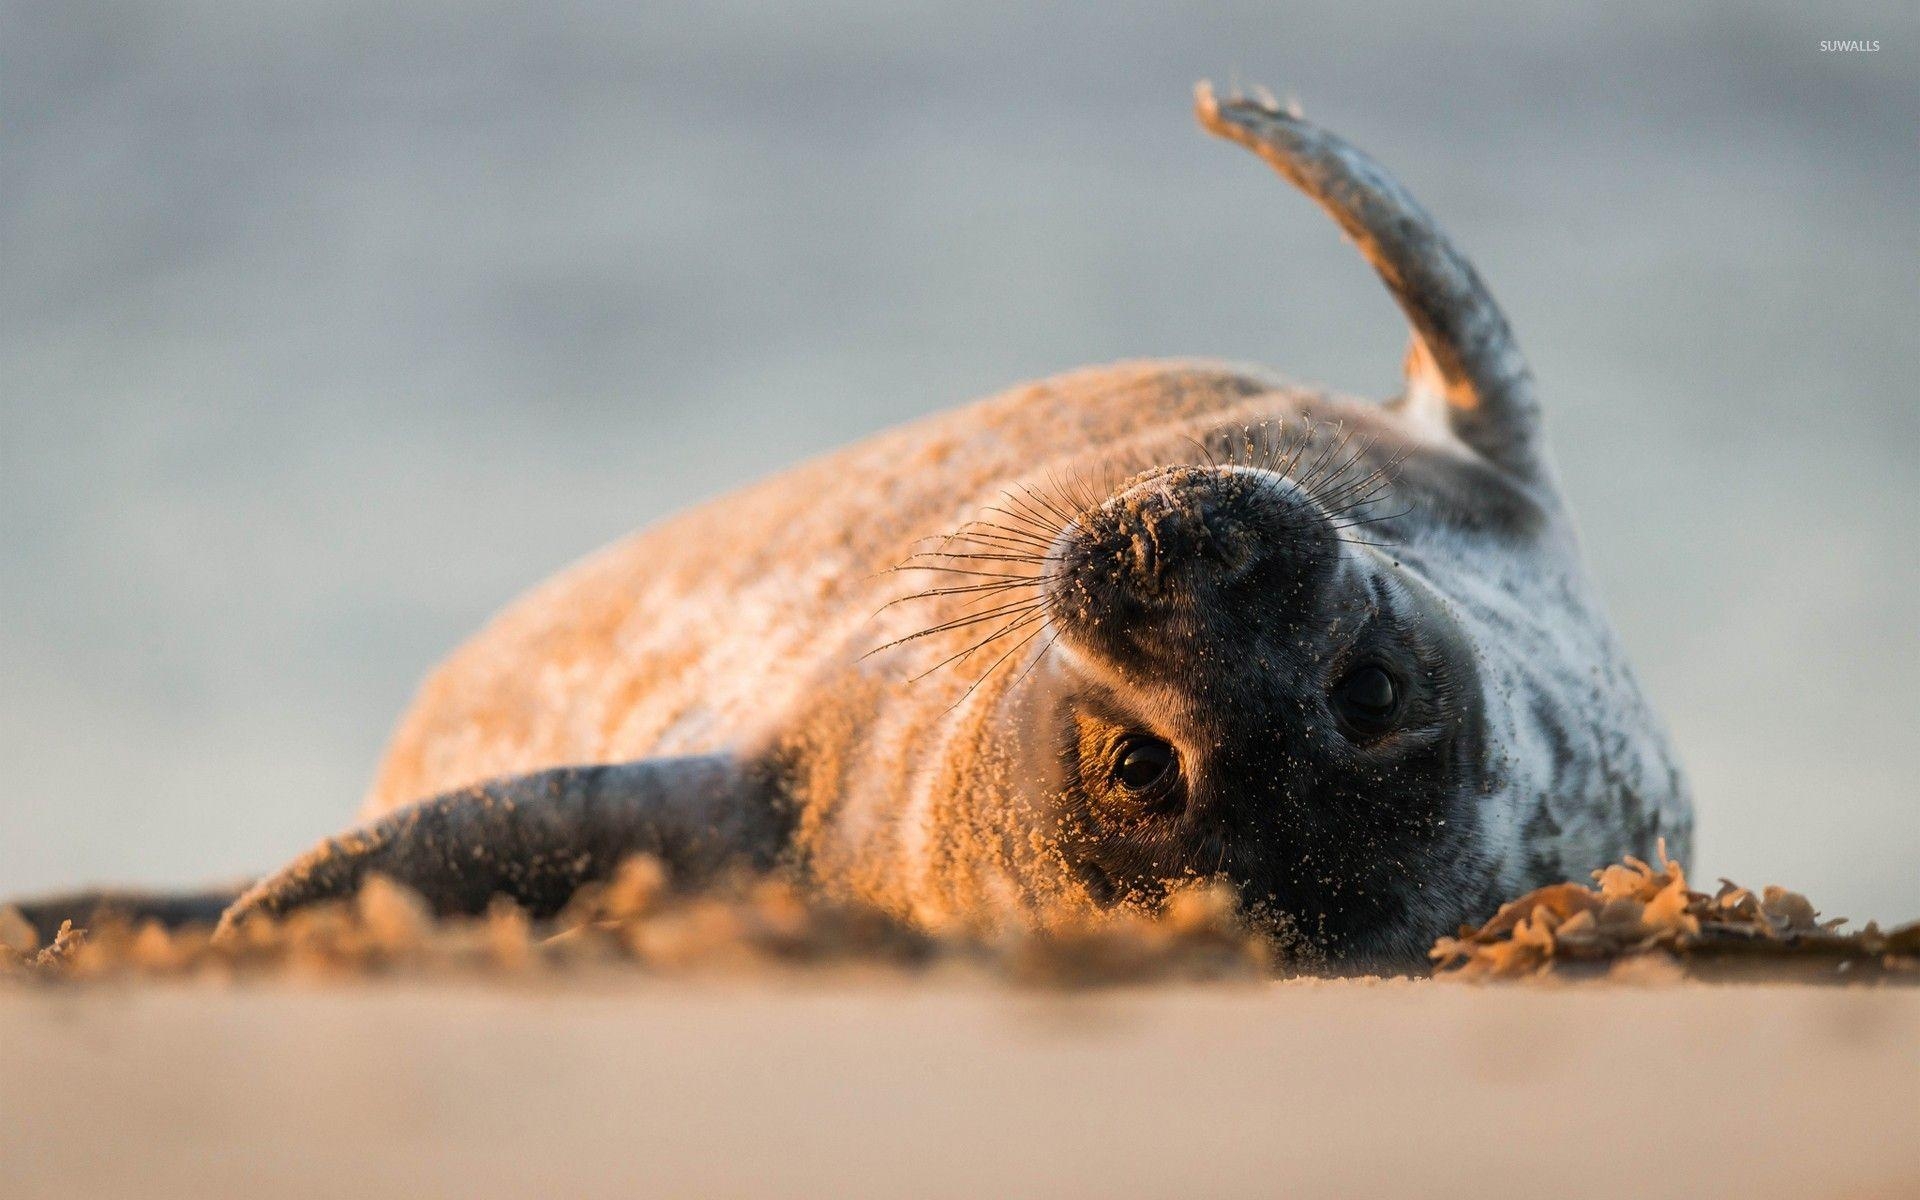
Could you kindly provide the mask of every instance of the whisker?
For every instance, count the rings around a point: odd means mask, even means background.
[[[1377,437],[1370,440],[1364,445],[1322,484],[1316,497],[1324,504],[1337,499],[1357,488],[1365,486],[1384,471],[1397,466],[1398,460],[1376,466],[1359,476],[1351,479],[1341,479],[1344,475],[1369,454],[1378,441]]]
[[[1187,436],[1183,439],[1196,448],[1210,467],[1217,470],[1219,465],[1215,459],[1212,451],[1199,439],[1192,436]]]
[[[993,633],[909,679],[908,683],[917,683],[947,666],[964,659],[996,641],[1041,619],[1045,614],[1033,613],[1012,620],[998,627]],[[974,687],[980,681],[975,680]]]
[[[1343,426],[1335,426],[1342,431],[1341,435],[1333,442],[1301,479],[1301,485],[1311,495],[1313,485],[1328,462],[1336,455],[1342,451],[1351,435]]]
[[[1038,556],[1023,554],[999,552],[992,553],[928,551],[916,553],[908,556],[901,565],[914,559],[929,558],[946,560],[997,561],[1024,563],[1038,563],[1058,560],[1058,555]]]
[[[995,545],[1005,548],[1019,548],[1045,552],[1051,546],[1023,532],[1010,530],[1000,526],[979,525],[975,527],[986,532],[957,532],[949,537],[948,542],[958,541],[986,545]]]
[[[1061,478],[1049,467],[1045,477],[1054,480],[1054,490],[1068,506],[1068,524],[1072,524],[1100,503],[1100,497],[1096,497],[1087,484],[1087,473],[1080,463],[1068,463],[1066,478]]]
[[[1028,486],[1023,488],[1028,498],[1030,504],[1042,510],[1044,515],[1049,515],[1060,525],[1071,524],[1074,518],[1060,503],[1057,497],[1043,490]],[[1058,487],[1049,474],[1049,480],[1053,487]]]
[[[1020,683],[1047,655],[1059,639],[1061,633],[1055,632],[1034,658],[1009,685],[1009,689],[1017,687]]]
[[[1024,598],[1015,602],[969,616],[954,619],[900,638],[895,639],[873,649],[862,655],[863,659],[881,651],[916,640],[937,634],[971,626],[1010,614],[1041,610],[1044,606],[1042,601],[1032,598]]]
[[[1313,426],[1311,420],[1303,421],[1303,433],[1293,444],[1284,464],[1273,468],[1279,475],[1291,477],[1297,464],[1311,444],[1313,437]]]
[[[966,700],[1006,659],[1028,643],[1044,629],[1043,626],[1028,633],[991,664],[979,677],[974,680],[946,711],[951,712]]]
[[[1350,499],[1332,507],[1322,506],[1330,516],[1363,509],[1392,493],[1391,481],[1382,480],[1364,495]]]
[[[910,594],[888,602],[888,606],[912,600],[951,595],[975,594],[985,592],[1002,591],[1046,584],[1048,580],[1043,575],[1024,580],[1004,580],[985,583],[932,588]]]
[[[1014,522],[1013,526],[1000,526],[1011,533],[1022,533],[1038,541],[1050,541],[1057,531],[1037,522],[1033,517],[998,506],[989,506],[984,510],[997,513]]]
[[[1336,524],[1336,528],[1342,529],[1379,523],[1396,519],[1410,515],[1415,509],[1410,506],[1398,512],[1371,517],[1350,519]]]
[[[1337,488],[1331,494],[1336,495],[1342,491],[1365,486],[1375,479],[1397,475],[1398,470],[1407,457],[1408,451],[1402,451],[1375,466],[1372,470]]]
[[[930,589],[899,597],[888,601],[873,612],[876,616],[890,608],[908,602],[939,597],[972,594],[991,594],[1008,592],[1022,587],[1044,585],[1047,581],[1042,577],[1030,581],[1014,582],[1001,582]]]
[[[1320,481],[1319,487],[1336,492],[1347,485],[1342,478],[1370,452],[1375,439],[1371,439],[1364,443]]]
[[[1031,574],[979,570],[971,568],[912,565],[903,563],[887,569],[885,573],[924,572],[951,574],[991,579],[1027,580],[1039,577]]]
[[[1296,443],[1289,443],[1284,422],[1276,422],[1262,425],[1263,437],[1267,448],[1263,463],[1264,468],[1270,471],[1277,470],[1281,460]]]
[[[1018,505],[1022,514],[1042,528],[1047,528],[1060,518],[1048,513],[1045,508],[1045,501],[1032,487],[1022,484],[1018,491],[1004,491],[1003,495],[1012,503]]]
[[[1070,481],[1074,490],[1072,498],[1079,507],[1079,513],[1075,516],[1076,523],[1086,514],[1098,507],[1102,501],[1102,497],[1094,491],[1092,484],[1081,467],[1075,466]]]

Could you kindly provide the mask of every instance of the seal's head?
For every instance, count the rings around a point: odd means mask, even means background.
[[[1480,696],[1471,645],[1427,584],[1345,530],[1310,486],[1262,465],[1182,465],[1147,473],[1073,521],[1053,545],[1046,596],[1062,662],[1049,673],[1053,712],[1044,716],[1057,760],[1062,851],[1098,898],[1149,900],[1172,880],[1224,875],[1249,905],[1309,925],[1300,932],[1325,946],[1369,953],[1381,939],[1428,935],[1426,889],[1440,895],[1470,860],[1484,762]]]

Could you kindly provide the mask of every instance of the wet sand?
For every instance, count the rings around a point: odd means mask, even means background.
[[[1508,1196],[1910,1196],[1920,1194],[1920,989],[1776,986],[1471,986],[1422,982],[1304,982],[1047,995],[970,983],[815,982],[387,983],[339,985],[19,987],[0,990],[0,1197],[431,1196]]]

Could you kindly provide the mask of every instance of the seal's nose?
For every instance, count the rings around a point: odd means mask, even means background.
[[[1139,586],[1154,591],[1181,580],[1229,583],[1250,569],[1261,553],[1263,540],[1217,471],[1180,469],[1156,475],[1113,498],[1107,509],[1111,521],[1105,540],[1113,547],[1115,562]]]
[[[1306,619],[1338,562],[1338,543],[1327,520],[1305,491],[1274,471],[1241,465],[1185,466],[1169,467],[1136,479],[1071,523],[1051,549],[1057,565],[1048,582],[1049,615],[1070,645],[1093,655],[1137,665],[1149,660],[1175,670],[1166,648],[1236,644],[1252,626],[1279,628]]]

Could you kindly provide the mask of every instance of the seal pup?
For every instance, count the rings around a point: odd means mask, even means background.
[[[1128,363],[1055,377],[876,437],[644,530],[584,561],[515,603],[429,677],[392,740],[356,830],[326,842],[240,896],[223,925],[347,893],[376,871],[416,887],[442,912],[476,912],[498,893],[545,912],[634,851],[657,853],[687,882],[732,869],[787,870],[821,893],[867,900],[930,928],[1071,920],[1118,905],[1152,905],[1182,879],[1225,879],[1252,915],[1290,929],[1335,964],[1414,964],[1437,935],[1486,916],[1504,898],[1630,854],[1687,854],[1691,805],[1664,732],[1634,680],[1582,562],[1544,441],[1536,388],[1504,318],[1474,270],[1401,184],[1350,144],[1260,96],[1219,100],[1202,84],[1195,107],[1204,129],[1251,149],[1326,211],[1374,267],[1413,327],[1404,393],[1382,405],[1296,386],[1256,368],[1189,362]]]

